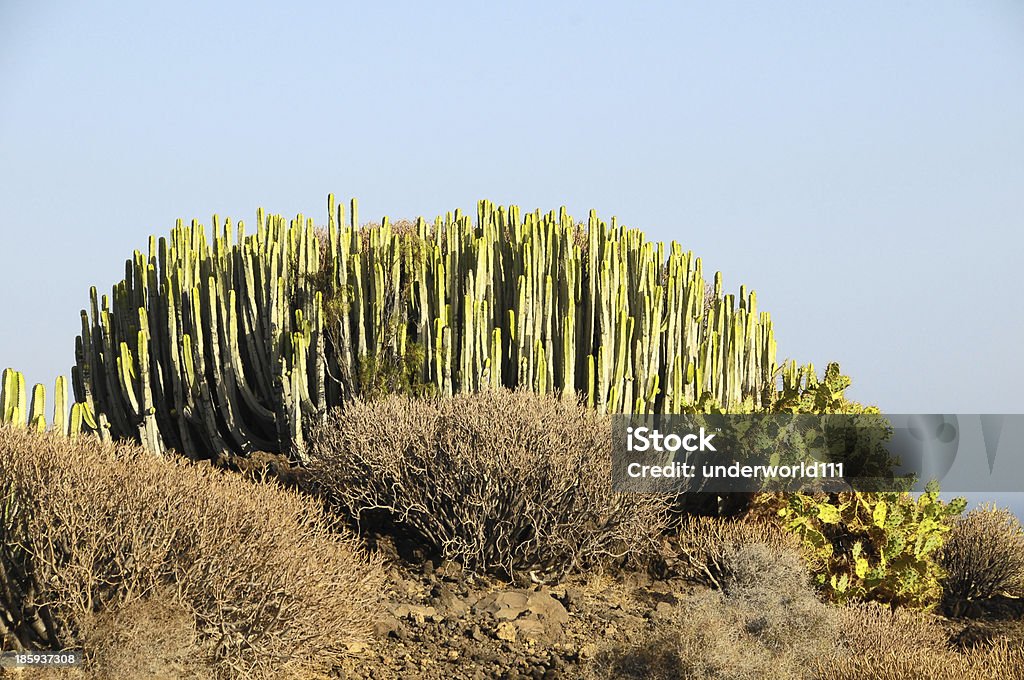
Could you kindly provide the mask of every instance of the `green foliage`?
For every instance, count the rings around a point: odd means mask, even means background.
[[[776,369],[767,385],[778,389],[766,393],[759,407],[749,397],[726,410],[709,393],[684,411],[694,415],[694,427],[702,424],[701,413],[711,417],[703,419],[707,429],[716,431],[721,442],[737,442],[736,449],[773,450],[768,464],[779,465],[798,463],[812,457],[823,462],[842,462],[849,475],[859,477],[865,485],[870,481],[877,482],[882,490],[905,490],[911,488],[914,480],[894,478],[894,461],[883,447],[890,433],[878,408],[847,400],[845,392],[852,380],[843,374],[838,363],[829,363],[820,380],[812,363],[801,366],[790,360]],[[732,516],[741,514],[750,509],[755,493],[727,493],[723,495],[701,494],[682,494],[677,501],[679,512],[706,515]],[[791,488],[790,480],[766,480],[760,492],[771,494],[757,500],[762,506],[777,493]],[[764,418],[734,419],[714,417],[726,414],[762,414]],[[794,416],[791,427],[776,427],[781,413]],[[826,452],[831,456],[827,461],[819,457]]]
[[[957,499],[947,504],[939,500],[937,487],[933,486],[915,500],[910,494],[899,492],[848,492],[836,494],[793,494],[767,500],[779,506],[775,512],[787,528],[802,539],[808,561],[820,587],[830,599],[840,602],[852,600],[874,600],[896,605],[933,606],[941,593],[941,583],[944,573],[935,558],[951,525],[951,520],[965,510],[966,500]]]
[[[845,391],[852,384],[850,377],[842,374],[839,364],[834,362],[828,365],[822,378],[818,379],[813,364],[798,366],[793,360],[779,368],[782,379],[782,388],[775,394],[769,410],[780,413],[807,414],[878,414],[879,410],[875,407],[861,405],[846,398]]]
[[[936,483],[916,498],[905,491],[851,491],[840,493],[764,494],[755,500],[755,512],[776,516],[787,530],[801,538],[806,558],[820,589],[833,601],[871,600],[898,605],[932,607],[938,600],[945,573],[937,561],[937,554],[956,516],[963,512],[967,501],[959,498],[947,504],[939,500]],[[863,442],[865,429],[881,438],[878,409],[848,401],[844,393],[852,381],[832,362],[819,381],[811,365],[799,368],[791,362],[782,368],[782,386],[770,408],[785,413],[853,416],[836,419],[851,437],[862,437],[856,444],[869,452],[868,462],[874,466],[861,472],[866,475],[888,476],[887,489],[909,488],[910,480],[903,486],[893,482],[886,457],[874,455],[878,441]],[[829,432],[830,437],[843,436],[842,430]]]
[[[407,344],[405,355],[398,357],[389,354],[381,356],[362,356],[359,360],[358,375],[359,397],[366,400],[378,400],[393,394],[416,397],[429,397],[436,394],[436,386],[431,383],[420,381],[418,369],[423,360],[424,351],[422,346],[416,343]]]

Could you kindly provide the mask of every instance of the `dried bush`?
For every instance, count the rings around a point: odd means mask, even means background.
[[[1024,648],[1002,640],[987,648],[971,650],[967,653],[947,652],[921,652],[913,650],[900,651],[890,650],[866,656],[851,656],[819,662],[816,669],[816,679],[825,680],[1024,680]]]
[[[682,519],[679,527],[669,541],[670,551],[664,556],[672,563],[668,566],[684,578],[716,588],[721,589],[724,582],[732,577],[736,566],[737,550],[752,545],[763,546],[773,557],[776,563],[799,561],[800,545],[797,539],[777,525],[764,520],[737,520],[700,516],[690,516]],[[798,569],[805,574],[801,564]]]
[[[719,591],[706,590],[684,599],[679,608],[681,616],[665,621],[637,646],[615,646],[600,653],[589,670],[590,676],[600,678],[651,678],[656,680],[681,678],[745,680],[763,679],[792,680],[810,678],[816,660],[833,656],[838,648],[838,623],[835,611],[819,600],[810,585],[810,578],[795,552],[781,553],[763,543],[755,543],[748,546],[737,546],[725,560],[730,578],[724,581],[724,589]]]
[[[423,401],[395,395],[374,403],[354,401],[311,435],[307,479],[339,510],[362,526],[371,516],[384,518],[445,558],[460,561],[468,567],[508,576],[527,571],[548,579],[616,559],[637,559],[653,550],[665,524],[667,502],[659,497],[611,492],[610,420],[576,403],[521,391],[496,391]]]
[[[965,680],[979,678],[1024,679],[1024,650],[1019,643],[1013,644],[1005,640],[998,640],[991,645],[958,652],[949,644],[948,633],[938,617],[922,611],[908,608],[893,608],[876,603],[863,603],[839,608],[841,652],[830,658],[824,658],[815,664],[817,677],[826,680],[914,680],[921,678],[940,680]]]
[[[132,602],[119,609],[110,609],[86,616],[83,622],[82,645],[89,653],[81,669],[86,677],[126,680],[155,678],[201,680],[215,677],[214,671],[209,665],[210,650],[205,648],[199,638],[194,615],[189,608],[176,601],[173,592],[166,590]]]
[[[950,651],[947,634],[934,615],[917,609],[899,607],[895,608],[875,602],[848,604],[838,608],[842,647],[846,654],[859,657],[893,653],[904,655],[920,653],[925,654],[936,654]]]
[[[378,564],[368,559],[354,539],[333,533],[317,503],[269,483],[252,483],[237,476],[175,460],[160,460],[136,447],[111,447],[92,440],[80,442],[4,428],[0,430],[0,631],[4,649],[59,649],[82,643],[90,616],[106,611],[115,612],[170,588],[175,601],[192,613],[201,643],[208,646],[220,675],[254,677],[289,668],[315,668],[332,663],[346,653],[346,644],[365,641],[370,634],[367,614],[378,601],[384,578]]]
[[[821,602],[810,587],[787,576],[790,570],[774,568],[765,545],[757,545],[739,560],[745,564],[740,573],[765,572],[761,579],[749,578],[719,591],[706,590],[682,599],[676,617],[658,621],[647,636],[634,645],[617,644],[602,650],[585,670],[585,677],[665,680],[687,678],[707,680],[949,680],[1001,679],[1024,680],[1024,646],[1001,639],[987,647],[958,652],[951,648],[939,618],[918,610],[869,603],[837,607]]]
[[[989,599],[999,595],[1024,596],[1024,529],[1017,518],[1007,510],[985,505],[958,519],[939,553],[939,562],[948,574],[943,584],[943,609],[950,614],[959,615],[975,601]]]

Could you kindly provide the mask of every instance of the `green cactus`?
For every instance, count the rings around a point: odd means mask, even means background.
[[[0,422],[24,428],[27,424],[28,408],[24,375],[8,367],[2,374],[2,384],[0,388]]]
[[[134,438],[156,452],[171,447],[195,456],[216,458],[262,450],[288,453],[302,461],[302,429],[353,395],[372,393],[381,380],[419,392],[453,393],[522,385],[543,392],[574,393],[605,412],[677,413],[713,404],[722,409],[750,409],[776,401],[776,350],[769,316],[756,310],[756,297],[744,287],[737,296],[723,294],[721,274],[714,275],[713,297],[707,300],[701,260],[677,244],[649,243],[640,231],[601,221],[592,210],[586,223],[576,223],[564,208],[544,214],[479,201],[474,222],[460,211],[427,221],[360,227],[355,199],[348,211],[329,196],[327,227],[321,230],[301,214],[290,221],[258,211],[253,234],[214,215],[211,235],[200,225],[178,223],[168,238],[150,239],[147,255],[136,251],[109,297],[93,291],[76,346],[75,396],[113,436]],[[807,377],[788,368],[783,374],[784,391]]]
[[[45,415],[46,405],[46,392],[43,385],[37,384],[33,387],[29,403],[27,395],[26,382],[22,373],[10,368],[3,371],[0,387],[0,425],[8,425],[21,428],[28,428],[40,432],[49,431],[74,438],[84,433],[98,435],[107,440],[107,434],[102,425],[106,419],[96,420],[88,406],[82,403],[74,403],[69,410],[68,401],[67,379],[62,376],[57,378],[55,384],[53,415],[52,423],[48,426]]]
[[[939,500],[937,486],[915,499],[908,493],[871,493],[853,492],[829,495],[789,494],[786,499],[771,497],[761,502],[777,504],[776,513],[787,529],[801,538],[810,567],[820,587],[830,599],[839,602],[870,599],[897,605],[931,608],[937,603],[944,574],[935,557],[951,527],[951,521],[965,509],[966,501],[960,497],[947,504]]]

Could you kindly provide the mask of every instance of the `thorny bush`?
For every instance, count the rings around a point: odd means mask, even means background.
[[[640,560],[654,551],[666,521],[666,500],[657,497],[611,492],[610,420],[575,402],[518,391],[500,390],[427,400],[395,396],[371,403],[356,400],[334,414],[312,437],[307,479],[335,508],[359,525],[382,520],[410,533],[427,548],[466,566],[510,578],[528,572],[537,580],[555,580],[566,573],[616,561]]]

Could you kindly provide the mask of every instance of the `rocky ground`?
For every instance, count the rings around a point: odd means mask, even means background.
[[[585,678],[610,647],[627,648],[680,620],[688,596],[703,588],[679,578],[657,579],[639,571],[623,574],[594,574],[551,586],[533,583],[513,584],[465,572],[457,563],[401,559],[394,554],[388,565],[391,587],[386,614],[375,622],[376,639],[369,647],[353,649],[354,655],[343,667],[336,668],[334,676],[348,680],[406,678],[457,680]],[[944,620],[952,645],[966,648],[1007,634],[1024,641],[1024,626],[1018,602],[1001,604],[1014,610],[1009,617],[1001,615],[972,620]]]
[[[389,568],[393,588],[386,615],[375,624],[377,639],[372,649],[362,650],[337,675],[344,678],[414,678],[456,680],[577,678],[584,674],[584,668],[600,651],[598,642],[612,640],[629,643],[655,627],[660,618],[670,619],[681,596],[693,587],[679,579],[655,581],[642,573],[616,577],[598,574],[549,587],[531,583],[511,584],[463,572],[458,563],[424,561],[416,566],[396,559]]]

